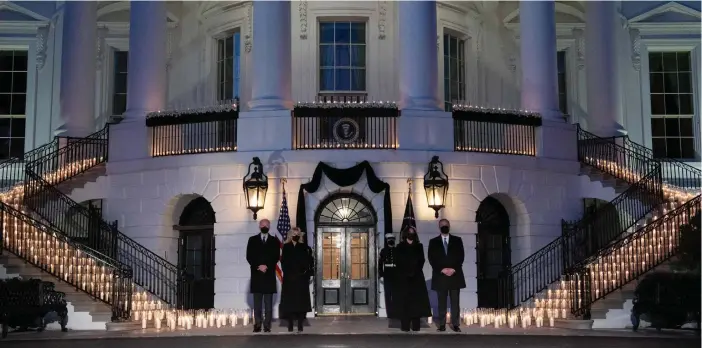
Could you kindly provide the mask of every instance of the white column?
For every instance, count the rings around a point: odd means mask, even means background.
[[[438,97],[438,63],[437,40],[437,10],[435,1],[399,1],[398,5],[399,11],[399,20],[400,54],[399,58],[400,72],[399,78],[401,103],[403,110],[429,110],[433,111],[442,110],[441,103]]]
[[[56,131],[56,135],[83,137],[95,132],[95,101],[94,94],[96,79],[96,66],[97,48],[96,44],[97,34],[97,1],[67,1],[64,6],[63,31],[60,88],[60,115],[64,124]]]
[[[587,97],[588,130],[599,136],[607,137],[626,134],[623,125],[623,113],[621,109],[621,97],[619,81],[619,69],[617,69],[617,37],[620,31],[618,21],[615,1],[589,1],[585,3],[586,15],[585,44],[585,61]]]
[[[248,104],[251,111],[278,110],[283,110],[292,108],[291,91],[291,28],[290,24],[291,16],[291,3],[287,1],[254,1],[253,14],[253,46],[252,58],[253,64],[252,90],[251,99]]]
[[[562,115],[558,107],[557,96],[558,96],[556,59],[557,51],[555,25],[555,4],[554,0],[536,1],[527,1],[521,0],[519,17],[520,23],[520,38],[522,69],[521,101],[522,109],[540,112],[544,120],[562,120]]]
[[[137,119],[143,119],[148,112],[161,110],[165,108],[167,91],[166,76],[166,45],[167,17],[165,1],[131,1],[130,6],[130,23],[128,67],[127,106],[125,117],[127,122]]]

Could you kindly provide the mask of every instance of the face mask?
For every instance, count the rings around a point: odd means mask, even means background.
[[[408,240],[412,241],[416,240],[416,234],[412,233],[410,234],[408,234],[407,237]]]
[[[389,245],[387,246],[393,247],[395,245],[395,241],[393,240],[388,240],[387,244]]]
[[[448,226],[442,226],[441,228],[440,226],[440,230],[442,234],[448,234],[450,229]]]
[[[263,227],[261,228],[260,229],[261,233],[266,234],[268,233],[269,229],[268,227]]]
[[[298,235],[294,236],[293,235],[292,239],[294,242],[298,242],[300,240],[300,236]]]

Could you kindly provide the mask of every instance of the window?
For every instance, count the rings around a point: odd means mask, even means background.
[[[240,49],[240,33],[236,32],[231,36],[217,40],[217,92],[218,100],[238,99],[240,91],[240,60],[241,54]]]
[[[319,88],[321,92],[362,92],[366,90],[366,22],[324,22],[320,23],[319,60],[320,75]]]
[[[128,52],[124,51],[118,51],[114,53],[114,75],[112,115],[117,116],[121,115],[126,111],[127,103],[127,87],[128,65]]]
[[[448,34],[444,34],[443,42],[444,60],[444,98],[446,111],[452,111],[453,102],[458,101],[463,101],[465,97],[465,41],[460,39],[455,36]]]
[[[567,74],[566,65],[566,51],[557,51],[557,67],[558,89],[558,94],[559,110],[565,115],[569,114],[568,110],[567,93],[567,87],[566,78]]]
[[[654,157],[661,158],[693,159],[695,157],[693,127],[693,96],[691,62],[691,52],[650,52],[649,58],[651,118],[652,146]]]
[[[27,83],[27,78],[28,56],[27,51],[6,50],[0,52],[0,160],[12,158],[23,158],[24,153],[25,131],[25,118]]]

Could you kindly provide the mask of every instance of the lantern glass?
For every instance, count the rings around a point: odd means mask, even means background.
[[[443,165],[439,160],[438,156],[434,156],[429,164],[427,173],[424,178],[424,186],[427,197],[427,202],[429,207],[435,210],[435,217],[438,218],[438,213],[440,209],[444,208],[449,184],[448,178],[443,169]]]
[[[265,202],[268,186],[268,178],[263,172],[263,166],[259,159],[255,157],[249,167],[247,175],[245,176],[243,185],[247,208],[254,213],[254,221],[257,217],[257,212],[265,207]]]

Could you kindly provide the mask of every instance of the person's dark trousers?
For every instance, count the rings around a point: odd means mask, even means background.
[[[306,318],[306,313],[295,313],[291,315],[290,315],[288,319],[288,331],[293,331],[294,323],[296,320],[297,322],[297,327],[298,331],[303,331],[304,323],[304,322]]]
[[[390,283],[390,281],[387,276],[383,283],[383,287],[385,302],[386,313],[388,317],[392,317],[393,310],[392,299],[393,288]]]
[[[450,299],[451,311],[451,326],[460,326],[459,298],[459,294],[460,290],[456,289],[457,290],[437,290],[437,296],[439,313],[439,317],[437,319],[437,324],[441,327],[446,326],[447,301],[447,297],[451,298]]]
[[[413,331],[419,331],[420,329],[420,318],[405,318],[401,319],[401,330],[404,331],[410,331],[410,329]]]
[[[254,326],[260,328],[262,323],[265,329],[271,329],[272,314],[272,310],[273,304],[272,305],[273,295],[269,294],[253,293],[254,301]]]

